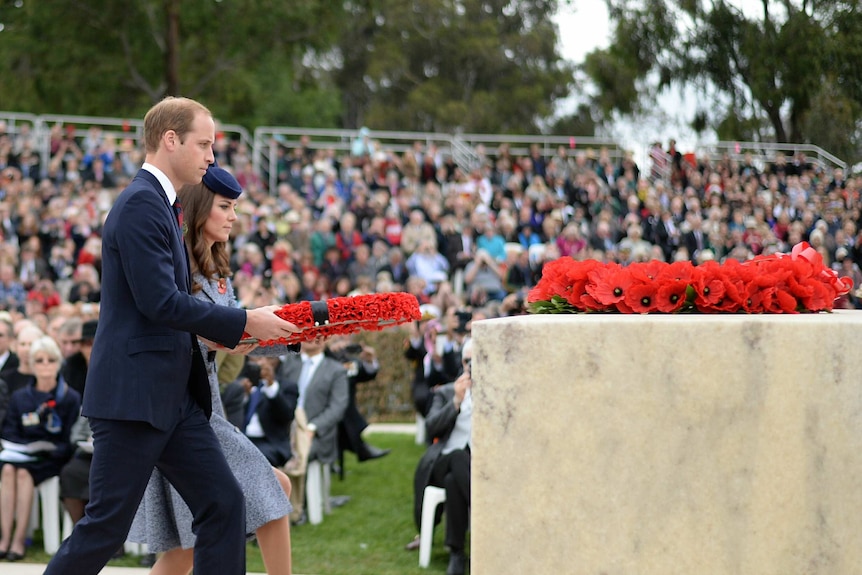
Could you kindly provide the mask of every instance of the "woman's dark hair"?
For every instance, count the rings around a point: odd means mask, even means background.
[[[222,242],[215,242],[209,249],[204,238],[204,228],[217,195],[208,189],[204,183],[193,185],[185,185],[178,192],[178,197],[182,203],[184,218],[188,228],[184,229],[186,246],[190,254],[190,265],[192,273],[199,272],[207,278],[226,278],[231,277],[230,258],[226,244]],[[199,284],[194,283],[192,292],[197,292],[202,288]]]

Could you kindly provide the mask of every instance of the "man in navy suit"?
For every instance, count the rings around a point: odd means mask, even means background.
[[[168,97],[151,108],[144,119],[145,163],[129,186],[121,193],[107,217],[103,230],[101,311],[86,381],[87,392],[82,411],[90,420],[95,443],[90,476],[91,497],[84,516],[44,571],[50,575],[96,575],[124,542],[153,468],[157,467],[178,490],[194,514],[196,572],[234,575],[245,573],[244,497],[224,458],[209,422],[211,403],[206,371],[194,333],[231,349],[239,344],[244,332],[260,340],[277,339],[298,329],[274,314],[277,306],[246,310],[207,303],[190,296],[189,262],[182,239],[181,213],[174,204],[178,187],[199,182],[213,160],[214,122],[210,111],[192,99]]]
[[[245,406],[243,429],[245,433],[264,455],[271,465],[280,468],[291,458],[290,431],[297,405],[299,392],[295,382],[279,381],[276,377],[276,367],[279,362],[278,357],[257,357],[250,360],[245,369],[244,377],[248,379],[250,384],[249,399]]]

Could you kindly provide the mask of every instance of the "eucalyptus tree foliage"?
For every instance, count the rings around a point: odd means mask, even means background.
[[[307,51],[329,47],[340,25],[340,3],[333,0],[130,0],[1,0],[0,17],[0,109],[31,112],[100,115],[137,115],[167,94],[179,94],[201,99],[217,114],[233,122],[251,125],[265,121],[319,122],[323,116],[334,122],[339,101],[333,91],[320,90],[317,79],[307,75],[301,61]],[[296,115],[297,109],[308,115],[304,118]],[[303,100],[312,97],[315,105]]]
[[[0,0],[0,109],[30,112],[120,116],[140,114],[166,94],[181,94],[202,100],[224,121],[254,127],[261,124],[357,128],[364,124],[377,129],[535,133],[552,116],[555,100],[567,96],[573,82],[573,69],[558,54],[558,33],[551,19],[560,0],[129,0]]]
[[[368,125],[380,129],[401,129],[423,131],[441,131],[537,133],[542,120],[552,116],[554,101],[567,95],[573,84],[573,69],[558,53],[558,34],[552,20],[559,2],[552,0],[347,0],[345,7],[351,24],[343,30],[336,52],[340,64],[334,78],[343,96],[344,124],[350,127]]]
[[[700,92],[702,105],[695,118],[696,129],[715,128],[721,139],[766,139],[784,142],[810,142],[816,133],[819,146],[855,153],[858,149],[858,125],[853,124],[862,106],[862,14],[859,1],[821,0],[763,0],[759,3],[723,0],[606,0],[615,31],[609,48],[590,53],[583,68],[599,90],[592,103],[601,112],[636,113],[654,105],[656,93],[672,87],[693,86]],[[821,124],[824,117],[831,117],[830,142],[822,141],[827,129]]]

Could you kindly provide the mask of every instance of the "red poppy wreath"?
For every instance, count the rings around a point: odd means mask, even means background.
[[[571,258],[561,258],[545,265],[540,282],[528,294],[529,311],[533,313],[586,313],[605,312],[631,314],[658,313],[728,313],[771,314],[831,311],[835,299],[849,292],[853,281],[841,276],[824,264],[821,255],[805,241],[792,248],[791,253],[759,256],[744,262],[729,259],[722,264],[712,261],[694,267],[689,261],[669,263],[654,261],[623,266],[591,260],[577,261]]]
[[[262,346],[281,344],[294,344],[313,340],[319,337],[356,333],[362,331],[377,331],[390,327],[417,320],[421,317],[418,301],[414,295],[402,292],[382,293],[330,298],[324,301],[306,301],[284,305],[274,313],[295,325],[301,330],[288,337],[257,342]]]

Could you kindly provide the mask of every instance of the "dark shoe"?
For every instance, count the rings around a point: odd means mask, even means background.
[[[0,551],[0,559],[4,559],[6,558],[8,554],[8,550],[4,550],[6,551]]]
[[[363,443],[357,454],[359,461],[362,462],[374,459],[380,458],[390,453],[391,449],[382,449]]]
[[[418,550],[420,547],[420,536],[416,535],[409,543],[405,545],[405,550],[412,551]]]
[[[454,551],[450,553],[450,558],[447,570],[447,575],[464,575],[466,570],[467,558],[463,551]]]
[[[306,524],[307,522],[307,516],[304,510],[297,520],[291,520],[291,525],[294,526],[301,526]]]
[[[10,562],[15,562],[23,559],[25,554],[23,553],[20,554],[12,551],[8,551],[6,555],[6,560]]]
[[[330,504],[331,508],[337,508],[343,506],[349,502],[352,496],[346,495],[340,496],[330,496]]]

